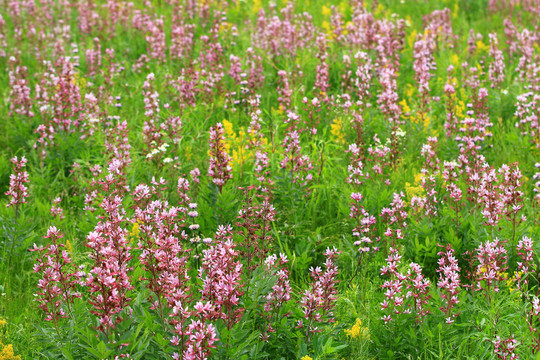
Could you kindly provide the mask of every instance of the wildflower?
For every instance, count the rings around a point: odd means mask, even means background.
[[[516,125],[521,131],[521,135],[526,135],[533,146],[540,148],[540,122],[537,120],[540,113],[540,94],[531,91],[517,96],[516,110],[514,114],[517,119]]]
[[[5,347],[0,341],[0,360],[21,360],[21,356],[19,355],[15,355],[14,352],[12,344],[5,345]]]
[[[267,254],[272,241],[271,230],[276,211],[269,199],[250,191],[255,189],[255,187],[239,188],[244,191],[246,199],[241,208],[237,217],[239,220],[237,224],[238,233],[241,237],[239,244],[241,249],[240,253],[242,258],[246,260],[246,267],[248,272],[252,271],[260,264]]]
[[[64,217],[63,209],[62,208],[58,206],[61,201],[61,199],[62,198],[58,197],[53,200],[53,205],[50,210],[51,215],[54,217],[58,216],[61,221]]]
[[[476,43],[476,48],[478,52],[484,52],[489,50],[489,46],[485,44],[482,40],[478,40]]]
[[[280,110],[284,111],[289,109],[291,105],[291,100],[293,92],[290,87],[289,80],[289,74],[283,70],[279,70],[277,74],[279,77],[277,89],[278,93],[278,101],[280,105]]]
[[[331,124],[331,133],[334,137],[336,143],[340,144],[344,144],[345,140],[344,133],[342,132],[343,126],[343,122],[339,119],[334,119],[334,120]]]
[[[451,312],[454,306],[459,303],[458,299],[460,282],[458,262],[454,255],[454,251],[451,247],[451,245],[447,245],[446,249],[437,254],[442,257],[438,261],[439,267],[437,271],[439,274],[439,280],[437,285],[442,291],[441,297],[443,300],[443,305],[440,309],[445,313],[446,319],[446,323],[452,324],[457,314]]]
[[[489,57],[490,61],[489,66],[489,77],[491,84],[491,88],[498,88],[505,78],[505,72],[504,74],[505,67],[504,56],[502,51],[498,47],[498,41],[496,33],[489,33]]]
[[[518,270],[515,275],[515,282],[520,290],[521,289],[528,284],[528,276],[530,272],[533,265],[533,258],[534,254],[533,249],[533,242],[529,237],[525,236],[518,242],[517,249],[517,253],[520,259],[517,263],[518,267]]]
[[[429,311],[426,306],[430,297],[429,293],[430,283],[429,279],[423,276],[421,266],[415,263],[410,263],[408,272],[407,273],[407,284],[406,284],[408,291],[406,295],[407,298],[412,297],[414,302],[414,310],[417,323],[423,321],[423,317],[427,315]]]
[[[427,113],[429,112],[430,94],[430,88],[429,81],[432,76],[432,72],[437,68],[434,59],[434,54],[436,46],[436,43],[432,32],[426,31],[426,34],[415,42],[413,55],[414,59],[413,69],[415,72],[415,78],[418,84],[418,90],[420,98],[420,103],[419,116],[422,121],[425,121]]]
[[[302,357],[301,360],[313,360],[313,358],[309,357],[311,356],[306,355]]]
[[[497,335],[494,341],[490,341],[494,344],[494,353],[498,359],[507,360],[515,360],[519,359],[519,355],[515,354],[515,351],[520,344],[514,337],[513,335],[508,338],[504,339]]]
[[[298,183],[300,186],[305,187],[311,182],[313,176],[309,171],[313,169],[313,166],[309,157],[301,154],[301,150],[298,131],[294,130],[287,134],[283,142],[285,157],[280,163],[281,168],[289,168],[289,170],[293,183]]]
[[[399,314],[403,312],[402,307],[404,299],[404,294],[402,294],[404,287],[404,281],[406,280],[406,276],[402,274],[397,270],[401,262],[401,256],[398,250],[390,247],[386,265],[381,268],[381,275],[387,275],[391,278],[385,281],[381,286],[385,291],[385,300],[380,304],[383,311],[387,309],[391,314],[386,314],[381,318],[386,324],[394,320],[392,317],[393,314]]]
[[[316,80],[314,86],[317,90],[318,89],[323,101],[327,101],[327,92],[330,88],[329,76],[329,72],[330,68],[326,60],[328,56],[327,50],[327,46],[326,37],[321,34],[316,39],[316,46],[318,47],[318,51],[317,58],[321,61],[317,64],[316,71]],[[311,102],[311,106],[314,108],[320,107],[319,100],[315,97]],[[330,33],[330,38],[334,37],[334,33]]]
[[[238,252],[235,245],[232,240],[232,227],[219,227],[216,236],[218,241],[215,245],[204,251],[202,266],[199,272],[199,276],[203,281],[203,286],[201,293],[203,299],[211,302],[214,307],[213,314],[210,318],[219,318],[224,320],[228,330],[240,320],[245,309],[239,306],[239,298],[243,295],[242,286],[242,275],[243,265],[238,259]]]
[[[411,200],[411,206],[417,210],[423,210],[426,215],[431,216],[436,216],[438,212],[437,207],[439,202],[437,198],[437,191],[435,190],[436,180],[434,175],[428,175],[426,168],[421,170],[422,176],[422,189],[424,193],[425,191],[425,196],[419,197],[414,195]]]
[[[264,312],[263,316],[266,320],[265,326],[261,336],[261,340],[268,342],[271,332],[275,332],[275,328],[272,328],[272,324],[281,321],[278,317],[283,306],[287,302],[291,299],[292,290],[290,286],[289,276],[289,272],[286,266],[288,262],[286,255],[280,254],[279,259],[275,254],[267,257],[264,263],[266,271],[277,278],[270,292],[266,296],[266,301],[263,307]],[[283,315],[288,317],[288,314]]]
[[[331,9],[324,5],[323,5],[321,10],[322,14],[322,15],[327,16],[331,15],[332,12]]]
[[[388,238],[392,238],[392,246],[395,246],[397,240],[404,238],[403,231],[407,226],[406,220],[408,215],[405,209],[406,204],[403,199],[405,195],[401,192],[402,193],[394,193],[392,202],[391,207],[387,208],[383,208],[380,215],[383,219],[388,225],[387,229],[384,234],[387,237],[386,242],[388,242]]]
[[[348,166],[348,171],[349,175],[346,180],[349,183],[358,186],[364,183],[365,179],[369,178],[369,172],[365,171],[364,168],[365,166],[362,160],[364,155],[363,154],[362,149],[355,144],[350,144],[348,151],[351,155],[350,163]]]
[[[356,226],[353,230],[353,237],[359,239],[354,242],[354,245],[358,246],[358,250],[361,254],[373,251],[379,251],[378,247],[374,246],[374,241],[380,240],[376,235],[376,231],[375,227],[376,221],[375,217],[369,214],[361,203],[363,196],[359,193],[351,193],[351,204],[350,217],[356,220]],[[360,257],[358,266],[360,264],[361,259]]]
[[[258,189],[260,192],[267,195],[269,199],[272,198],[272,187],[274,183],[270,176],[270,160],[267,153],[262,151],[257,151],[255,156],[254,173],[256,180],[259,182]]]
[[[133,238],[136,239],[139,237],[140,231],[140,226],[138,222],[134,222],[133,225],[132,229],[129,235]]]
[[[131,248],[129,238],[129,232],[121,225],[127,222],[122,204],[122,198],[113,191],[110,195],[106,196],[100,206],[103,211],[103,215],[93,231],[88,234],[85,245],[90,249],[89,257],[94,262],[86,280],[86,285],[90,292],[89,301],[93,308],[90,312],[99,318],[99,330],[108,334],[115,326],[123,320],[121,312],[125,310],[129,313],[131,311],[127,306],[131,299],[128,296],[128,291],[133,289],[128,274],[131,269],[129,265],[131,258]],[[118,186],[118,179],[111,174],[108,178],[114,186]]]
[[[73,248],[71,242],[68,240],[66,240],[66,245],[65,243],[66,250],[69,254],[73,254]]]
[[[414,186],[412,185],[408,182],[406,182],[405,185],[405,193],[406,193],[409,200],[410,200],[416,197],[420,197],[423,194],[424,190],[422,186]]]
[[[225,146],[224,129],[222,124],[220,122],[210,129],[210,162],[208,170],[208,175],[213,178],[213,181],[216,185],[221,193],[223,188],[228,180],[232,178],[232,169],[229,164],[232,160],[225,150]]]
[[[333,249],[327,248],[325,253],[326,259],[324,273],[320,267],[310,268],[311,276],[313,280],[311,289],[305,291],[300,301],[307,324],[305,326],[302,320],[298,321],[297,328],[305,328],[305,337],[309,340],[312,333],[320,331],[316,325],[317,322],[323,322],[326,317],[328,322],[334,322],[332,310],[337,299],[337,283],[338,267],[333,260],[341,253],[334,248]]]
[[[21,360],[21,356],[19,355],[15,355],[14,350],[12,344],[3,344],[2,339],[2,338],[5,334],[6,333],[2,330],[7,324],[6,320],[2,318],[0,318],[0,360]]]
[[[346,335],[352,339],[365,340],[369,340],[370,336],[368,327],[364,327],[363,328],[361,319],[357,318],[355,324],[349,329],[345,329],[344,331]]]
[[[19,115],[31,117],[35,115],[32,109],[33,105],[31,95],[31,90],[29,82],[30,79],[27,67],[18,65],[17,64],[14,58],[11,58],[15,61],[7,61],[10,69],[8,74],[10,91],[7,99],[9,106],[9,116],[11,116],[15,113]],[[1,54],[4,50],[0,50]],[[4,53],[3,57],[5,57]]]
[[[498,292],[500,282],[504,280],[504,273],[507,268],[507,251],[505,247],[506,242],[495,239],[494,241],[482,243],[477,249],[477,258],[479,263],[477,266],[477,273],[478,279],[477,286],[477,290],[485,290],[489,292],[492,288],[494,292]],[[486,296],[490,296],[487,292]]]
[[[75,269],[67,250],[60,250],[66,246],[58,241],[64,236],[57,228],[51,226],[44,237],[46,239],[50,239],[50,244],[44,247],[38,247],[35,243],[32,251],[37,251],[40,255],[34,266],[34,272],[43,274],[38,283],[38,287],[41,291],[37,293],[40,310],[41,309],[45,312],[45,321],[52,321],[57,328],[60,319],[68,317],[65,311],[65,307],[70,308],[70,304],[77,298],[83,296],[76,289],[76,285],[85,274]]]
[[[426,165],[428,170],[434,172],[439,170],[439,165],[440,161],[438,158],[436,153],[438,140],[437,137],[428,137],[427,144],[422,145],[421,154],[426,160]]]
[[[17,220],[19,207],[22,204],[27,203],[26,198],[29,196],[27,192],[28,188],[24,184],[29,182],[29,176],[27,172],[22,170],[26,165],[27,160],[23,155],[20,160],[16,157],[9,160],[14,164],[14,173],[10,175],[10,183],[8,191],[4,194],[10,197],[7,207],[14,206],[15,212],[15,221]]]
[[[214,343],[218,341],[215,327],[211,324],[209,324],[201,320],[193,320],[187,329],[186,334],[189,338],[186,342],[186,349],[181,357],[178,353],[173,354],[173,359],[178,360],[182,359],[191,360],[208,359],[211,354],[211,349],[215,347]]]

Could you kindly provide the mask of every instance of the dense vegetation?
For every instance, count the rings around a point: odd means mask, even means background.
[[[537,256],[540,231],[540,6],[537,0],[322,1],[108,0],[0,0],[0,125],[0,359],[419,359],[535,359],[540,351],[540,269]]]

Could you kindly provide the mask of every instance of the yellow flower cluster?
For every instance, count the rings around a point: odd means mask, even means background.
[[[476,44],[477,48],[477,52],[485,52],[489,51],[489,46],[485,44],[482,40],[478,40]]]
[[[404,98],[399,103],[402,109],[402,116],[405,120],[409,120],[413,123],[422,123],[425,131],[429,127],[430,123],[430,117],[426,114],[424,114],[418,111],[413,112],[406,99],[410,99],[411,103],[414,103],[414,96],[416,89],[412,84],[406,84],[404,91]]]
[[[331,124],[331,134],[333,135],[333,139],[339,144],[344,144],[345,142],[345,135],[343,131],[343,123],[341,119],[334,119],[332,123]]]
[[[465,116],[465,112],[464,114],[465,109],[465,105],[463,101],[459,100],[456,104],[456,115],[457,117],[463,119]]]
[[[516,272],[514,276],[509,278],[509,274],[506,272],[500,273],[499,271],[497,274],[506,284],[510,292],[512,292],[516,290],[514,286],[517,280],[517,278],[523,276],[523,272],[519,271],[521,272]],[[480,268],[480,273],[486,273],[487,269],[485,265]]]
[[[409,201],[409,203],[414,196],[420,197],[423,195],[424,191],[423,187],[421,185],[422,180],[423,176],[421,173],[415,174],[414,185],[412,185],[408,182],[405,183],[405,191],[407,195],[407,197]]]
[[[0,360],[21,360],[21,356],[19,355],[15,355],[14,353],[13,346],[10,344],[4,345],[2,340],[3,340],[4,333],[3,329],[7,324],[6,320],[1,318],[0,319]]]
[[[422,186],[412,186],[410,183],[406,182],[405,185],[405,189],[407,196],[407,197],[409,200],[410,201],[414,196],[418,196],[419,197],[423,195],[424,190]]]
[[[140,225],[138,221],[134,223],[132,229],[129,234],[129,236],[131,239],[131,243],[134,247],[138,245],[138,241],[140,233]]]
[[[253,151],[248,150],[247,146],[250,141],[254,141],[253,134],[247,133],[246,132],[243,127],[236,133],[233,128],[233,124],[227,120],[223,120],[222,124],[223,124],[225,140],[224,144],[225,146],[225,150],[232,160],[231,167],[241,166],[248,161],[250,161],[254,156]],[[262,142],[263,147],[267,145],[267,140],[263,137]]]
[[[262,1],[260,0],[254,0],[253,3],[252,9],[253,13],[258,14],[261,9],[263,8]]]
[[[324,5],[323,4],[321,11],[322,15],[325,16],[330,16],[332,12],[330,8]]]
[[[227,120],[223,120],[223,124],[225,135],[225,149],[227,153],[231,156],[232,160],[232,166],[242,165],[246,160],[246,152],[245,145],[246,135],[244,130],[242,127],[239,131],[237,135],[233,129],[233,124]]]
[[[67,252],[71,254],[73,254],[73,248],[71,242],[68,240],[66,240],[65,247]]]
[[[414,30],[407,36],[407,43],[411,49],[412,47],[413,49],[414,45],[415,41],[416,43],[417,32],[418,31]]]
[[[135,222],[133,225],[132,229],[130,233],[130,236],[134,238],[138,238],[140,233],[140,226],[138,222]]]
[[[329,40],[331,41],[335,39],[335,35],[333,31],[332,27],[328,21],[323,21],[321,25],[321,26],[325,31]]]
[[[369,340],[370,338],[369,330],[367,327],[363,327],[361,319],[357,318],[355,324],[349,329],[344,330],[346,334],[346,335],[352,339],[365,340]]]
[[[404,114],[410,114],[411,110],[411,109],[408,105],[406,100],[404,98],[403,100],[399,102],[399,106],[400,104],[402,108],[402,117],[407,118],[410,116],[406,115]]]
[[[336,34],[334,33],[334,29],[330,23],[326,19],[321,23],[321,27],[325,30],[328,40],[332,41],[336,39]],[[324,5],[323,5],[321,9],[321,14],[327,18],[331,17],[332,13],[332,9]],[[343,2],[339,4],[340,13],[345,13],[348,9],[348,3]],[[343,34],[347,34],[347,28],[352,24],[349,20],[345,25],[342,31]]]
[[[305,356],[300,359],[302,360],[313,360],[310,356],[306,355]]]

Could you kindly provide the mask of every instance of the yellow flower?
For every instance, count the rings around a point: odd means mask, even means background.
[[[67,252],[71,254],[73,253],[73,248],[71,242],[68,240],[66,240],[66,242],[65,247]]]
[[[456,18],[458,17],[459,9],[459,3],[460,2],[456,1],[452,14],[453,17]]]
[[[417,35],[417,31],[415,30],[413,30],[409,36],[407,38],[407,42],[409,46],[410,47],[412,48],[413,47],[416,40]]]
[[[429,116],[425,116],[424,120],[423,118],[424,122],[424,130],[425,130],[429,127],[430,123],[430,118]]]
[[[253,13],[259,13],[259,12],[262,7],[261,0],[254,0],[253,3],[253,9],[252,7]]]
[[[21,360],[21,356],[19,355],[16,356],[14,353],[13,346],[10,344],[4,345],[2,341],[2,338],[4,334],[3,330],[1,333],[0,331],[0,360]],[[6,326],[7,324],[6,320],[2,318],[0,318],[0,329]]]
[[[422,186],[412,186],[410,183],[406,182],[405,187],[405,191],[409,200],[409,201],[415,196],[419,197],[420,196],[423,194],[424,190]]]
[[[14,353],[13,347],[10,343],[4,347],[0,341],[0,360],[21,360],[21,356],[19,355],[16,356]]]
[[[221,33],[225,33],[229,31],[231,29],[232,25],[233,24],[226,22],[224,22],[220,24],[219,31]]]
[[[456,116],[459,118],[464,118],[465,116],[465,112],[464,114],[465,109],[465,105],[463,101],[460,100],[457,104],[456,107]]]
[[[310,356],[306,355],[305,356],[300,359],[302,360],[313,360]]]
[[[135,222],[133,225],[132,229],[129,235],[135,239],[139,237],[140,231],[140,226],[138,222]]]
[[[403,110],[403,113],[409,113],[411,112],[411,108],[407,104],[407,100],[404,99],[399,102],[399,105],[401,105],[401,109]]]
[[[331,124],[331,133],[338,144],[344,144],[345,142],[345,136],[342,130],[343,130],[343,122],[339,119],[335,119]]]
[[[482,40],[478,40],[476,44],[477,46],[477,52],[482,52],[487,51],[489,50],[489,46],[485,44]]]
[[[331,25],[327,21],[323,21],[321,25],[321,27],[325,30],[327,35],[330,40],[332,40],[335,38],[335,34],[333,32]]]
[[[357,317],[355,324],[349,329],[344,330],[346,334],[346,335],[352,339],[367,340],[370,338],[369,329],[366,327],[362,327],[362,321],[358,318]]]
[[[457,54],[453,54],[451,58],[451,62],[454,67],[458,68],[458,67],[460,63],[460,62],[459,58]]]
[[[414,86],[410,85],[412,84],[407,84],[404,93],[407,98],[410,98],[413,94],[415,90]]]
[[[322,7],[322,15],[327,16],[331,15],[332,11],[330,8],[324,5]]]
[[[246,153],[246,143],[248,135],[253,139],[253,134],[247,134],[244,128],[239,129],[238,133],[234,132],[233,125],[229,120],[223,120],[222,125],[223,123],[225,139],[224,143],[225,151],[231,156],[232,162],[233,167],[239,165],[241,166],[248,160],[254,157],[253,151]]]
[[[375,15],[380,15],[384,13],[385,11],[385,6],[383,4],[379,3],[375,11]]]
[[[233,126],[231,122],[227,120],[223,120],[222,125],[223,123],[224,133],[227,140],[234,140],[236,139],[236,135],[233,129]]]

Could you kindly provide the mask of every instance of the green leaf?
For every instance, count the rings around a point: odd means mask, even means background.
[[[61,350],[63,355],[67,358],[66,359],[70,360],[74,360],[74,359],[70,352],[67,348],[62,348]]]

